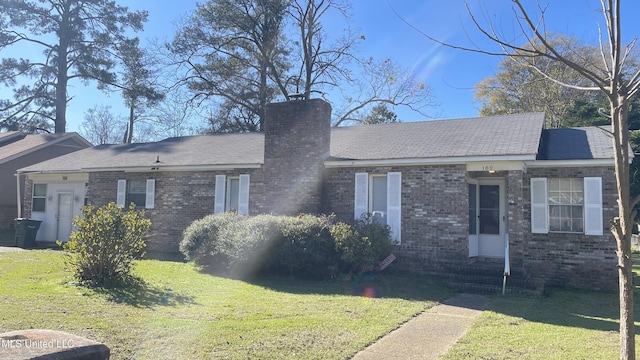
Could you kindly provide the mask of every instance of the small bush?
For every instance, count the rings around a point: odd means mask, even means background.
[[[281,223],[282,240],[277,245],[272,254],[272,260],[275,264],[272,271],[277,273],[304,278],[322,279],[336,277],[338,270],[338,258],[330,230],[333,225],[333,218],[325,216],[302,215],[298,217],[285,217]]]
[[[213,214],[193,222],[184,230],[182,239],[179,245],[180,252],[184,254],[187,260],[191,260],[198,264],[203,265],[210,266],[217,262],[227,262],[219,257],[220,253],[218,247],[220,241],[218,237],[218,230],[227,226],[227,224],[238,221],[239,219],[236,213],[224,213],[222,214]]]
[[[144,217],[144,211],[135,209],[135,205],[131,205],[128,210],[118,207],[113,202],[102,207],[96,208],[91,205],[83,207],[82,214],[74,219],[73,224],[76,229],[71,233],[69,241],[62,246],[67,256],[66,263],[80,280],[102,285],[105,281],[116,280],[123,280],[130,277],[134,259],[142,255],[141,251],[145,246],[144,237],[151,225],[151,221]]]
[[[344,223],[339,223],[331,229],[331,234],[335,242],[336,249],[342,262],[343,269],[349,271],[360,271],[368,268],[372,268],[380,261],[390,254],[391,248],[390,227],[386,225],[382,225],[374,221],[372,215],[365,215],[353,225],[349,225]]]

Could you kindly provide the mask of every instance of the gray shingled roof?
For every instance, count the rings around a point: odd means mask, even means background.
[[[548,129],[543,131],[538,160],[601,159],[612,159],[614,154],[612,136],[610,128],[604,127],[583,127],[579,128]]]
[[[606,132],[596,128],[543,130],[545,120],[543,112],[475,118],[333,128],[331,136],[331,160],[373,160],[432,159],[453,157],[518,156],[542,160],[571,159],[612,158],[611,141]],[[96,146],[21,169],[20,172],[86,171],[108,169],[142,168],[155,166],[168,167],[226,166],[257,165],[263,164],[264,133],[243,133],[239,134],[207,135],[173,138],[153,143]]]
[[[198,166],[262,164],[263,158],[264,136],[259,133],[207,135],[171,138],[159,142],[130,144],[102,145],[72,153],[21,169],[21,172],[41,171],[45,172],[56,171],[72,171],[117,168],[132,168],[162,166],[179,167]]]
[[[545,122],[544,113],[528,113],[530,114],[507,115],[476,118],[388,124],[338,128],[333,130],[331,141],[331,156],[336,159],[369,160],[456,157],[486,156],[535,155],[538,150],[540,135]]]
[[[74,139],[79,142],[86,144],[86,146],[90,146],[90,144],[76,133],[71,132],[67,133],[43,134],[23,134],[19,132],[7,132],[0,134],[0,162],[12,159],[29,153],[35,150],[46,146],[50,144],[57,143],[69,139]]]

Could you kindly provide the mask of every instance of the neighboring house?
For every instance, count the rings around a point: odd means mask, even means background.
[[[18,200],[18,190],[21,198],[24,194],[24,178],[16,178],[16,170],[20,168],[93,146],[77,133],[47,134],[24,134],[16,131],[0,133],[0,229],[11,229],[14,225],[14,218],[19,217]]]
[[[67,240],[72,215],[78,212],[55,205],[70,199],[78,207],[85,202],[100,206],[113,200],[123,206],[134,201],[153,221],[150,248],[176,252],[183,230],[193,221],[212,213],[235,210],[242,214],[335,213],[339,220],[350,221],[368,212],[391,228],[397,267],[415,271],[443,274],[503,265],[508,258],[512,271],[534,285],[564,285],[608,289],[617,289],[615,242],[606,225],[617,213],[611,132],[601,127],[544,130],[545,118],[543,113],[335,128],[330,128],[330,106],[321,99],[270,104],[267,108],[266,133],[229,134],[173,138],[149,144],[101,145],[18,170],[28,178],[24,207],[26,214],[47,224],[38,234],[38,241]],[[46,208],[36,212],[33,205],[41,201],[37,189],[46,188]]]

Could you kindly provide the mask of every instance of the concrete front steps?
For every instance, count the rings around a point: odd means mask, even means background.
[[[482,262],[478,261],[471,264],[450,268],[448,272],[440,275],[448,283],[461,292],[473,293],[491,295],[502,294],[504,277],[504,268],[503,264],[492,262]],[[505,294],[512,294],[537,295],[542,295],[544,291],[543,287],[531,281],[527,280],[524,274],[516,269],[511,269],[511,274],[506,279]]]

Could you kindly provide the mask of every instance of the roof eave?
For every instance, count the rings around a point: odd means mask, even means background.
[[[348,167],[383,166],[408,166],[431,165],[458,164],[466,164],[472,162],[492,162],[515,161],[532,161],[536,159],[536,154],[520,154],[518,155],[481,156],[472,156],[425,158],[412,158],[390,159],[358,160],[354,159],[336,160],[331,160],[325,161],[325,167],[329,168]]]

